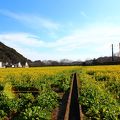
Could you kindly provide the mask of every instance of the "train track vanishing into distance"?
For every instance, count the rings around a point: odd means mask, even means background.
[[[80,107],[78,99],[79,94],[78,89],[78,85],[77,76],[75,72],[73,75],[73,76],[70,90],[68,99],[67,103],[66,110],[64,118],[64,120],[83,120],[82,115],[83,117],[82,112],[81,107]]]

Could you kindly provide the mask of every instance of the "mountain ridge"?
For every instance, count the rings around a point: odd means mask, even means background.
[[[30,61],[22,55],[14,49],[8,46],[1,42],[0,43],[0,61],[5,63],[6,62],[10,63],[15,64],[19,62],[22,62],[20,63],[25,64],[26,61]]]

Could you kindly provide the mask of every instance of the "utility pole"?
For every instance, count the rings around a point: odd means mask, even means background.
[[[112,61],[114,61],[114,54],[113,47],[113,43],[112,45]]]
[[[119,45],[119,50],[118,57],[120,57],[120,42]]]

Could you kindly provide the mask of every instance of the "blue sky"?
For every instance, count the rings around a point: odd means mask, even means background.
[[[43,60],[47,59],[58,60],[66,58],[72,60],[83,60],[95,58],[102,56],[107,56],[111,55],[111,44],[114,43],[115,52],[118,52],[118,45],[120,41],[120,0],[13,0],[1,0],[0,5],[0,41],[11,47],[15,48],[15,49],[26,57],[32,60],[39,60],[37,59]]]

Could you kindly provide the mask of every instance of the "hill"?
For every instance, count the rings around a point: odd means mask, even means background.
[[[23,65],[27,60],[27,58],[26,58],[15,50],[16,49],[11,48],[7,46],[1,42],[0,43],[0,61],[5,62],[16,64],[16,63],[21,62]]]

